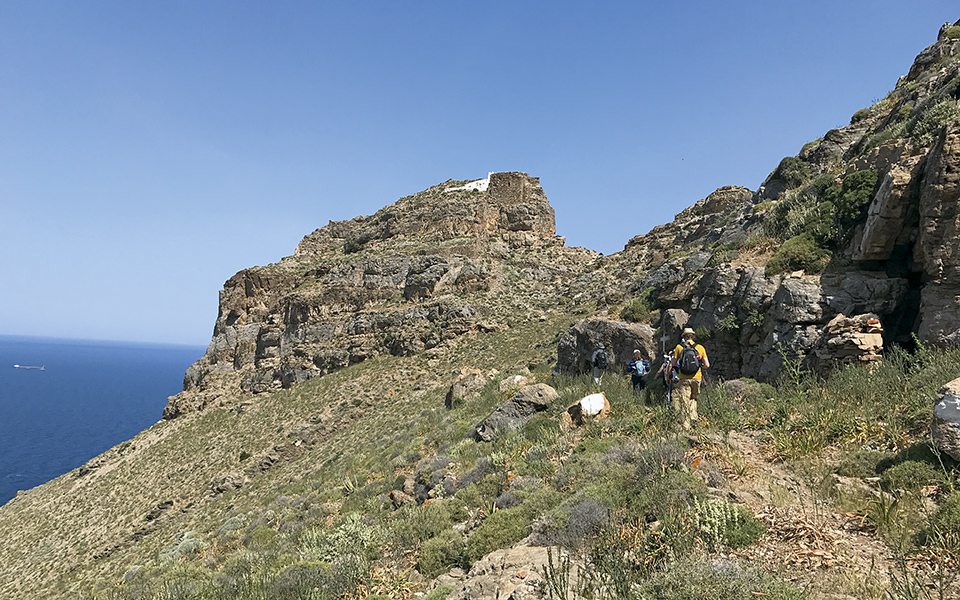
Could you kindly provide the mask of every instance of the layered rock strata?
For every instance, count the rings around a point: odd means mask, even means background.
[[[580,257],[596,253],[563,247],[563,239],[555,236],[554,213],[536,177],[515,173],[492,173],[482,186],[450,181],[400,200],[371,216],[330,223],[303,238],[293,255],[275,264],[243,270],[225,282],[212,340],[203,358],[189,368],[184,379],[184,393],[170,399],[166,419],[215,403],[222,388],[253,394],[290,386],[382,354],[409,355],[447,344],[467,334],[502,329],[512,313],[547,310],[557,302],[556,283],[569,278],[570,269],[580,269]],[[500,291],[511,284],[511,293],[505,297]]]

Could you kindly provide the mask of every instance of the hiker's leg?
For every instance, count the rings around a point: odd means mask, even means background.
[[[690,419],[695,423],[698,419],[698,400],[701,380],[691,379],[691,399],[689,405]]]
[[[680,413],[683,405],[681,400],[682,400],[683,389],[682,380],[674,382],[670,395],[671,407],[673,410]]]
[[[684,430],[689,430],[691,427],[691,408],[693,385],[692,387],[693,380],[689,379],[680,379],[675,387],[675,395],[679,397],[675,402],[676,409],[680,411],[681,423]]]

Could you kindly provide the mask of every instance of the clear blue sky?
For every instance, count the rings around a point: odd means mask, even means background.
[[[935,41],[940,24],[960,18],[954,1],[683,2],[349,2],[295,1],[248,2],[0,1],[0,7],[0,333],[204,345],[210,340],[221,284],[238,270],[290,256],[301,237],[328,222],[371,213],[403,196],[449,179],[480,179],[490,171],[521,170],[540,177],[568,243],[610,253],[724,184],[757,187],[778,162],[889,92],[920,51]]]

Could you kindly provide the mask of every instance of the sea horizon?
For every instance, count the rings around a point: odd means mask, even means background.
[[[5,504],[19,491],[35,487],[71,471],[103,452],[129,439],[159,421],[168,397],[182,391],[183,375],[189,366],[203,355],[205,347],[192,345],[0,334],[0,505]],[[44,367],[40,369],[13,368],[14,365]]]

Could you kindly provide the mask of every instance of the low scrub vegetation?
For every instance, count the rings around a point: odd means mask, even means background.
[[[701,393],[697,438],[680,434],[676,415],[663,406],[664,384],[653,380],[641,394],[634,394],[627,377],[609,372],[602,388],[615,410],[610,420],[591,422],[577,430],[562,430],[558,423],[564,408],[595,389],[590,376],[552,376],[545,368],[531,376],[556,388],[561,400],[517,430],[498,433],[491,442],[475,441],[472,427],[513,393],[499,390],[500,377],[492,379],[478,396],[447,411],[438,395],[429,409],[353,445],[351,452],[331,455],[298,480],[256,492],[272,500],[260,505],[247,493],[232,492],[223,514],[213,522],[200,523],[157,551],[154,562],[133,567],[113,586],[90,591],[84,598],[118,599],[406,598],[416,588],[414,571],[429,579],[455,568],[466,569],[492,551],[525,539],[554,548],[543,591],[545,597],[566,598],[574,593],[611,598],[679,598],[739,598],[754,594],[783,599],[804,598],[802,591],[772,575],[723,556],[763,541],[768,529],[748,507],[711,494],[696,463],[707,454],[732,477],[750,477],[750,467],[721,441],[734,431],[756,431],[770,456],[788,465],[819,465],[829,454],[833,474],[877,482],[882,500],[835,498],[836,503],[852,503],[905,563],[893,581],[911,583],[910,557],[931,550],[946,558],[960,553],[960,501],[954,464],[932,452],[926,441],[933,398],[941,384],[960,375],[960,350],[940,351],[921,346],[913,353],[893,349],[873,371],[851,366],[820,380],[784,357],[783,378],[775,387],[744,380],[736,397],[721,383],[710,383]],[[919,498],[936,488],[938,507],[930,512]],[[429,597],[441,598],[451,590],[439,587]]]

